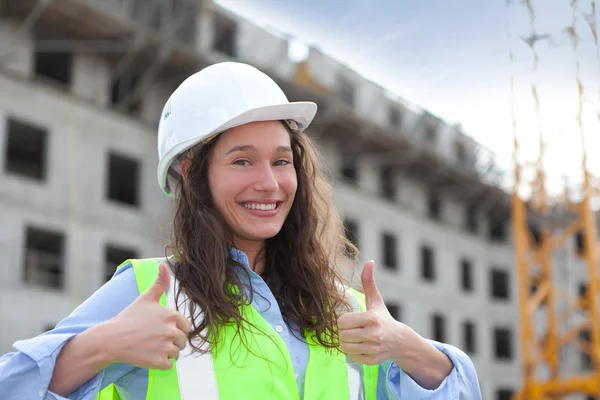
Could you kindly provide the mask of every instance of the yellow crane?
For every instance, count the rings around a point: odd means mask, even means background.
[[[514,184],[512,199],[512,216],[519,296],[521,358],[523,369],[523,387],[513,398],[521,400],[561,399],[574,394],[583,394],[600,400],[600,313],[598,297],[600,290],[598,267],[599,248],[597,235],[596,216],[591,203],[600,196],[599,180],[590,173],[582,113],[584,101],[584,88],[579,76],[579,61],[577,60],[577,84],[579,99],[577,120],[579,132],[569,140],[580,140],[583,151],[580,171],[582,178],[575,197],[572,185],[565,184],[563,195],[558,198],[550,196],[547,189],[547,173],[544,167],[545,146],[544,135],[540,125],[538,161],[533,165],[524,162],[521,152],[521,137],[517,134],[515,113],[512,109]],[[568,245],[574,239],[579,242],[581,250],[579,254],[581,264],[585,266],[588,282],[586,291],[578,294],[570,293],[555,275],[560,252],[568,252]],[[563,359],[565,348],[576,349],[589,355],[590,367],[585,373],[566,366]],[[525,41],[533,49],[535,74],[538,59],[534,46],[536,40],[543,39],[543,35],[536,35],[533,25],[535,14],[530,0],[521,2],[528,8],[532,27],[532,37]],[[570,5],[573,11],[573,23],[565,31],[571,39],[576,55],[579,38],[575,29],[578,4],[577,0],[571,0]],[[538,91],[534,83],[531,88],[539,119]],[[528,181],[524,172],[528,168],[535,170],[535,178]],[[598,49],[598,41],[594,17],[590,25]],[[592,15],[596,14],[595,1],[592,1]],[[514,92],[514,84],[511,78],[511,92]],[[511,50],[510,57],[513,63],[513,54]],[[536,228],[532,234],[532,223]]]

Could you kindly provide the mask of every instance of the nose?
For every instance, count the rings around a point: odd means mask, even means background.
[[[254,189],[258,191],[275,192],[279,187],[278,182],[272,167],[269,164],[258,171],[258,175],[256,181],[254,185]]]

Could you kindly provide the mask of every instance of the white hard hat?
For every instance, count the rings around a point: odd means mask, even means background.
[[[298,130],[304,131],[312,121],[317,111],[317,105],[312,102],[289,102],[281,88],[268,76],[254,67],[246,64],[233,62],[225,62],[209,66],[187,78],[171,95],[164,106],[158,128],[158,150],[159,162],[157,174],[159,183],[164,193],[173,198],[174,185],[179,179],[179,165],[178,156],[205,140],[234,127],[257,121],[281,120],[294,121]]]

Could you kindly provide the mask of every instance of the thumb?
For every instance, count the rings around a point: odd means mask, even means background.
[[[370,310],[376,307],[384,306],[384,301],[376,285],[374,274],[374,261],[367,261],[365,265],[361,274],[361,279],[366,301],[367,310]]]
[[[159,302],[162,295],[168,289],[170,282],[170,276],[168,267],[164,263],[160,263],[158,276],[156,280],[146,293],[142,296],[144,300],[147,300],[155,302]]]

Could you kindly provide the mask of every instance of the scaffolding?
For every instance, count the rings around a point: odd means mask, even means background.
[[[514,103],[512,109],[514,181],[512,197],[512,213],[515,253],[517,262],[522,363],[523,369],[523,386],[514,398],[521,400],[561,399],[574,394],[582,394],[600,399],[600,326],[598,296],[600,285],[598,278],[598,247],[596,217],[592,208],[592,200],[598,196],[597,181],[588,170],[588,159],[582,115],[584,89],[579,76],[579,63],[577,59],[577,87],[579,98],[577,122],[583,152],[581,168],[582,183],[576,187],[565,180],[564,193],[553,197],[548,191],[548,175],[544,165],[547,136],[541,125],[538,91],[535,82],[530,86],[538,120],[539,150],[538,160],[533,165],[525,161],[520,144],[522,139],[517,133]],[[559,264],[562,257],[570,252],[569,245],[578,239],[582,246],[579,256],[587,271],[588,289],[574,295],[556,275],[560,268],[573,268]],[[535,77],[539,60],[535,46],[538,41],[545,40],[549,35],[538,35],[535,30],[535,13],[530,0],[522,1],[528,10],[532,32],[531,37],[522,39],[531,47],[534,61],[533,71]],[[589,368],[585,373],[576,368],[567,368],[564,359],[566,346],[570,346],[589,356]],[[565,31],[572,40],[576,58],[579,38],[575,32],[578,1],[571,1],[574,22]],[[533,171],[535,178],[527,180],[527,171]],[[514,80],[511,78],[511,93],[514,93]],[[514,61],[510,50],[510,62]],[[594,23],[592,29],[596,35]]]
[[[35,51],[46,53],[93,53],[103,58],[112,65],[113,96],[115,108],[131,110],[142,95],[148,84],[156,80],[177,83],[203,65],[196,49],[198,16],[205,2],[194,0],[107,0],[103,1],[83,0],[0,0],[0,16],[18,22],[17,33],[30,33],[36,38]],[[0,62],[10,62],[11,56],[0,48]]]

